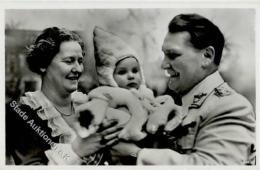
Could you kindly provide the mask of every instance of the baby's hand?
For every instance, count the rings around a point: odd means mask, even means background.
[[[85,94],[81,92],[76,91],[72,93],[71,98],[73,102],[74,105],[77,106],[81,104],[85,103],[89,101],[89,99],[88,95]]]
[[[139,99],[145,109],[149,111],[147,112],[151,112],[155,110],[155,107],[159,105],[155,100],[155,98],[154,98],[152,90],[151,90],[148,88],[142,85],[141,85],[139,89],[138,90],[136,89],[130,89],[130,90],[132,93],[133,94]]]

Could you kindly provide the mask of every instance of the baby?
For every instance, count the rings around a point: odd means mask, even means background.
[[[91,91],[88,95],[90,101],[85,104],[80,106],[76,111],[81,112],[87,110],[91,112],[94,116],[94,121],[90,124],[100,124],[105,119],[117,119],[120,124],[126,124],[119,137],[126,140],[131,140],[138,141],[144,138],[147,134],[141,130],[143,126],[147,121],[146,130],[151,133],[155,133],[160,125],[166,125],[168,115],[171,109],[171,105],[173,101],[170,96],[162,96],[155,99],[152,91],[146,87],[140,60],[138,56],[133,49],[126,44],[121,38],[98,27],[94,28],[94,41],[96,65],[98,80],[101,86]]]

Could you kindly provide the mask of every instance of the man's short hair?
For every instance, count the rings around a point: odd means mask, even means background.
[[[197,14],[182,14],[175,16],[171,21],[168,27],[168,31],[171,33],[181,32],[185,31],[189,32],[189,33],[191,37],[190,41],[193,46],[198,49],[202,49],[211,46],[215,49],[215,53],[214,62],[217,65],[219,65],[221,58],[224,45],[225,42],[224,37],[222,33],[217,26],[210,21],[208,19]]]

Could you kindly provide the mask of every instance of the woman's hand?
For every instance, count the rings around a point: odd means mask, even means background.
[[[78,136],[72,144],[72,148],[74,151],[76,153],[81,157],[90,155],[106,147],[112,146],[118,142],[118,135],[119,133],[122,129],[123,128],[117,125],[117,122],[113,121],[109,121],[111,122],[106,122],[102,123],[96,133],[94,133],[85,138],[82,138]]]
[[[140,148],[136,145],[137,144],[124,142],[119,142],[119,143],[115,145],[111,148],[111,152],[113,156],[120,157],[130,156],[137,157],[138,152],[142,149]]]

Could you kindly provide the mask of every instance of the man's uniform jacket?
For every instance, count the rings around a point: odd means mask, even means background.
[[[207,77],[193,88],[189,93],[182,98],[182,102],[184,118],[181,126],[185,128],[180,137],[177,138],[176,143],[178,149],[151,149],[145,148],[140,151],[137,158],[137,164],[148,165],[222,165],[228,165],[255,164],[255,116],[251,105],[246,98],[239,94],[224,82],[218,71]]]

